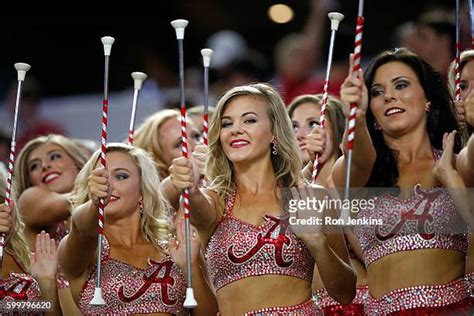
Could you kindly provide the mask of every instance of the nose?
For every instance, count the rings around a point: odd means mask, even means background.
[[[301,127],[299,129],[298,127],[295,133],[298,140],[301,140],[305,138],[308,133],[307,132],[305,128]]]
[[[394,93],[389,89],[386,90],[384,95],[385,99],[386,102],[390,102],[394,100],[395,100]]]
[[[41,161],[41,166],[43,170],[46,170],[50,168],[51,166],[49,161],[47,160],[45,161]]]
[[[231,129],[231,134],[234,136],[240,134],[242,134],[242,130],[240,124],[236,123],[234,124],[233,125]]]

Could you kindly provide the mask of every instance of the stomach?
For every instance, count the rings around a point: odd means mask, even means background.
[[[311,284],[304,280],[289,276],[275,275],[264,275],[262,276],[248,277],[228,284],[224,286],[217,291],[217,299],[220,313],[224,315],[239,315],[243,313],[268,307],[291,306],[297,305],[303,303],[311,298]]]
[[[381,258],[369,265],[367,269],[367,276],[370,294],[377,299],[394,290],[407,287],[422,285],[436,285],[448,283],[464,276],[465,272],[465,254],[458,251],[441,249],[422,249],[417,250],[398,252]]]

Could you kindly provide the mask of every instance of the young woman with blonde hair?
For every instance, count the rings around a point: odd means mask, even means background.
[[[70,206],[69,197],[74,185],[75,178],[87,160],[89,154],[73,140],[63,136],[51,134],[47,136],[41,136],[29,141],[19,153],[15,166],[15,173],[14,180],[15,186],[16,204],[25,226],[24,234],[33,252],[36,244],[36,235],[42,231],[46,232],[58,242],[67,234],[68,220],[70,216]],[[62,308],[65,314],[78,313],[69,290],[69,286],[62,273],[58,273],[58,285]]]
[[[297,145],[285,107],[281,98],[273,88],[264,83],[232,88],[219,100],[209,133],[209,150],[206,168],[206,177],[210,184],[206,189],[198,187],[198,179],[194,174],[192,162],[181,157],[174,160],[170,170],[171,182],[175,188],[174,202],[180,191],[186,188],[190,189],[191,222],[196,228],[202,241],[206,246],[208,268],[212,282],[216,290],[220,313],[224,315],[271,313],[291,313],[301,315],[314,315],[316,308],[311,300],[311,285],[315,260],[320,268],[321,277],[330,295],[342,303],[350,303],[355,292],[355,275],[349,261],[342,234],[325,235],[320,232],[296,234],[288,224],[286,204],[289,200],[283,189],[295,188],[302,184],[301,173],[302,166]]]
[[[74,300],[83,314],[98,313],[115,314],[126,313],[134,314],[155,313],[178,314],[184,311],[183,304],[186,287],[183,269],[185,265],[181,224],[176,225],[179,244],[171,240],[171,223],[169,217],[169,204],[158,189],[160,182],[151,156],[142,149],[119,143],[112,143],[107,145],[107,171],[98,165],[100,151],[96,152],[86,164],[77,178],[72,198],[73,206],[71,231],[61,242],[59,249],[59,259],[69,281]],[[96,273],[98,205],[100,199],[105,199],[105,223],[102,256],[102,284],[106,306],[92,308],[89,303],[94,294]],[[205,315],[214,313],[213,297],[202,277],[197,260],[199,245],[198,239],[193,239],[192,265],[193,269],[193,284],[199,305],[194,312]]]

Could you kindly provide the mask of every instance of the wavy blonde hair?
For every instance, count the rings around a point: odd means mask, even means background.
[[[16,197],[19,198],[23,191],[32,186],[31,182],[29,178],[28,161],[30,155],[32,151],[45,144],[48,143],[54,144],[62,148],[66,153],[73,160],[79,172],[82,168],[90,156],[85,149],[77,145],[75,141],[61,135],[51,134],[46,136],[41,136],[33,139],[28,142],[19,153],[15,166],[15,179]]]
[[[455,89],[456,91],[455,82],[455,74],[456,74],[455,70],[456,60],[454,60],[451,64],[449,69],[448,78],[448,82],[450,91],[452,96],[455,96]],[[466,50],[461,53],[460,58],[460,63],[459,68],[461,72],[463,68],[469,61],[474,60],[474,50],[470,49],[471,50]]]
[[[217,192],[221,204],[230,194],[232,189],[233,175],[233,167],[232,163],[226,156],[223,150],[220,140],[222,117],[227,105],[232,101],[240,97],[250,96],[263,100],[266,104],[266,112],[271,123],[271,131],[278,145],[278,155],[271,154],[271,162],[276,175],[276,180],[284,186],[292,187],[297,186],[301,179],[301,175],[302,163],[295,135],[283,101],[277,91],[269,85],[261,83],[250,85],[235,87],[226,92],[220,99],[217,104],[215,114],[210,124],[209,137],[209,153],[206,165],[206,176],[211,183],[209,189]],[[267,145],[271,148],[271,142]]]
[[[448,78],[448,84],[450,92],[454,99],[456,93],[455,79],[456,71],[455,67],[456,63],[455,59],[451,64],[449,69]],[[474,49],[463,51],[460,55],[460,63],[459,65],[460,73],[466,64],[472,60],[474,60]],[[462,130],[457,130],[461,132],[461,138],[464,145],[466,145],[470,135],[474,132],[474,127],[470,126],[466,123],[467,128],[466,130],[460,129]]]
[[[157,247],[162,246],[159,242],[168,241],[170,235],[169,204],[159,189],[160,185],[160,179],[156,170],[156,166],[150,154],[143,149],[121,143],[109,143],[106,149],[106,153],[117,152],[124,153],[130,156],[137,167],[138,168],[141,180],[140,191],[143,198],[143,203],[144,207],[140,222],[140,229],[145,239]],[[80,205],[87,202],[89,198],[88,178],[96,167],[100,154],[100,150],[98,150],[92,156],[80,172],[76,179],[73,193],[71,197],[72,211]]]
[[[16,259],[20,265],[26,272],[30,272],[30,264],[29,257],[30,255],[29,246],[24,235],[24,230],[25,226],[20,217],[17,211],[16,207],[11,207],[14,214],[14,226],[13,231],[9,237],[6,243],[6,251]],[[2,163],[0,163],[0,204],[5,203],[5,195],[7,172]]]
[[[160,176],[163,178],[168,175],[168,168],[161,158],[163,149],[160,143],[160,139],[159,128],[167,121],[172,118],[176,118],[179,122],[180,114],[177,110],[169,109],[164,109],[148,117],[135,132],[135,135],[133,145],[140,148],[144,149],[153,155],[154,160],[156,163]]]

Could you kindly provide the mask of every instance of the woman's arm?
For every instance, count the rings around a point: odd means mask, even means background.
[[[170,182],[174,187],[176,192],[180,192],[185,189],[189,189],[190,195],[189,201],[191,210],[190,215],[191,224],[199,231],[200,235],[205,232],[209,233],[215,225],[218,219],[217,212],[217,196],[209,191],[198,187],[199,176],[197,176],[192,163],[187,159],[183,157],[174,159],[170,168]]]
[[[342,304],[347,304],[352,301],[356,293],[356,283],[357,279],[355,271],[350,262],[348,251],[345,243],[343,231],[341,227],[333,226],[315,225],[312,232],[304,231],[299,228],[293,229],[299,238],[304,242],[315,260],[321,279],[329,295]],[[322,189],[315,190],[311,188],[300,189],[300,192],[304,192],[304,195],[297,193],[292,189],[294,199],[303,200],[307,197],[323,201],[332,198]],[[322,209],[317,211],[323,223],[325,222],[325,217],[338,218],[338,211],[330,209]],[[302,210],[303,216],[314,215],[314,210]]]
[[[366,112],[368,105],[368,92],[363,81],[362,72],[360,71],[357,79],[350,74],[346,79],[341,87],[341,99],[347,108],[350,103],[357,103],[358,108],[356,112],[355,135],[352,153],[351,180],[350,187],[360,187],[365,186],[368,181],[374,164],[376,159],[376,152],[374,147],[367,127],[366,118]],[[349,127],[349,122],[347,122],[343,140],[344,155],[337,160],[333,168],[332,177],[336,187],[343,187],[345,183],[345,177],[348,151],[348,147],[347,139]],[[351,53],[351,61],[350,72],[352,70],[353,57]],[[345,109],[343,112],[348,115],[349,111]]]
[[[465,185],[468,187],[474,187],[474,134],[472,134],[469,139],[467,145],[461,151],[458,155],[456,161],[456,168],[458,172],[464,181]]]
[[[35,252],[30,254],[30,262],[31,274],[38,283],[41,293],[41,299],[51,303],[52,309],[44,314],[47,315],[62,315],[59,301],[56,276],[58,265],[58,253],[57,255],[55,240],[50,238],[48,233],[47,235],[44,231],[39,234],[37,234],[36,239]]]
[[[61,194],[53,192],[41,187],[34,186],[25,190],[21,195],[18,202],[18,208],[22,216],[22,219],[27,226],[41,228],[48,227],[60,222],[66,220],[70,217],[70,204],[68,200],[70,193]]]
[[[454,169],[453,162],[453,149],[456,132],[456,130],[448,134],[446,132],[443,136],[443,152],[442,156],[433,169],[433,176],[438,181],[447,189],[455,204],[457,210],[467,225],[469,226],[470,230],[474,229],[474,214],[472,214],[471,207],[473,200],[472,194],[470,195],[459,172]]]
[[[59,262],[64,271],[69,278],[78,278],[84,273],[95,258],[98,238],[97,228],[98,218],[98,205],[100,199],[104,199],[104,204],[107,204],[110,193],[109,175],[107,171],[102,168],[98,168],[92,172],[88,182],[89,190],[89,201],[79,206],[73,211],[71,225],[71,231],[61,242],[59,246]]]

